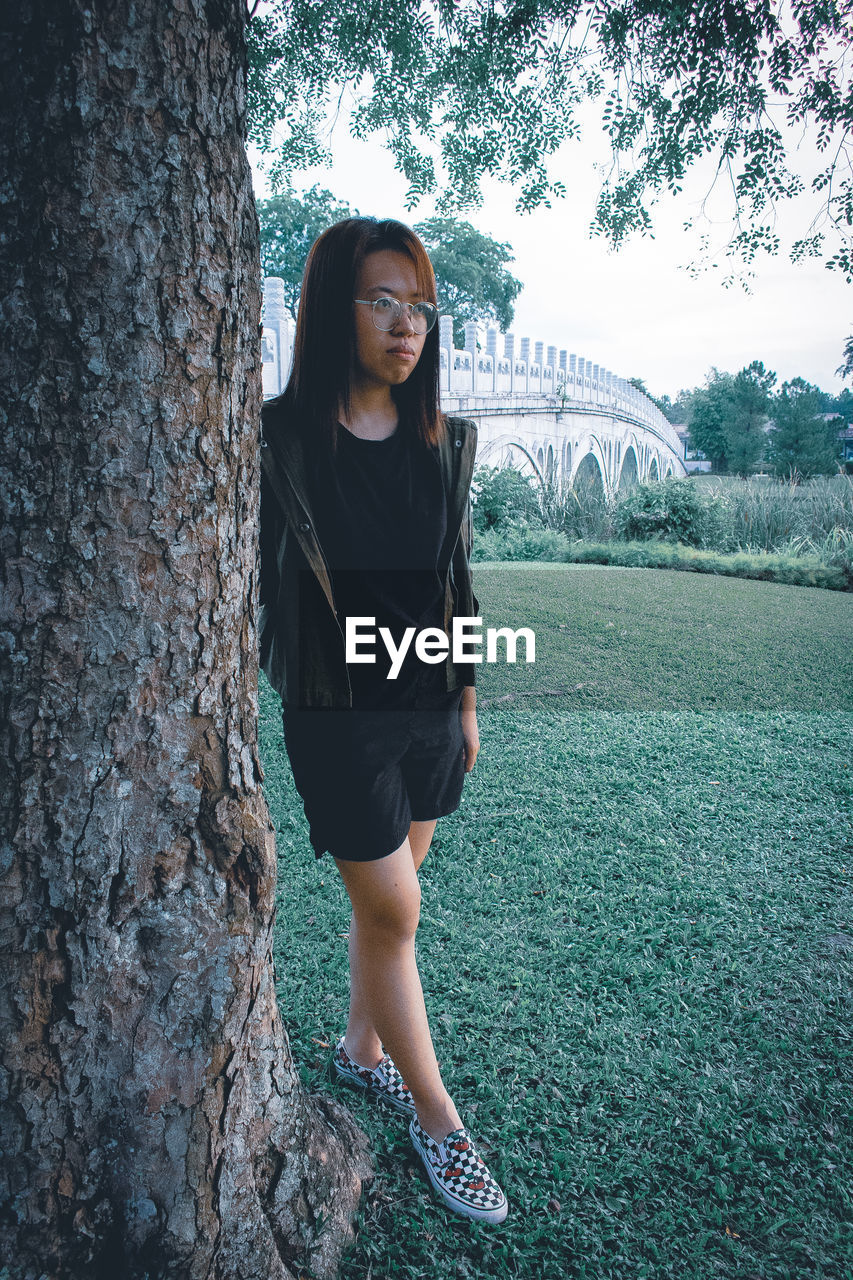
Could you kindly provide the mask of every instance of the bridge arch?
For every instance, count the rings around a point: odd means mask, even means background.
[[[595,453],[590,450],[580,461],[572,477],[572,485],[577,488],[583,488],[589,492],[603,494],[605,489],[603,469],[599,460]]]
[[[659,474],[658,461],[656,457],[652,457],[649,467],[647,477],[649,481],[657,481],[659,478]]]
[[[544,476],[533,452],[517,439],[507,436],[491,440],[486,439],[479,447],[477,453],[477,465],[500,466],[498,467],[514,466],[524,474],[531,474],[540,484],[544,484]]]
[[[621,491],[635,486],[639,480],[639,470],[636,452],[633,443],[627,447],[623,456],[617,488]]]
[[[600,485],[603,493],[608,494],[613,491],[612,474],[608,461],[607,438],[602,439],[597,429],[588,436],[586,454],[578,450],[576,470],[570,479],[573,486],[579,477],[579,483],[584,484],[592,483],[596,488]],[[587,459],[595,461],[598,479],[595,479],[594,473],[590,470],[591,464]]]

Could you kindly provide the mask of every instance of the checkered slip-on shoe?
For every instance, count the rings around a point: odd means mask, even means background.
[[[334,1049],[331,1065],[335,1076],[352,1086],[366,1090],[371,1095],[384,1101],[399,1111],[410,1116],[415,1116],[415,1108],[412,1096],[399,1071],[390,1057],[386,1054],[376,1068],[370,1069],[360,1066],[351,1059],[346,1051],[343,1036]]]
[[[451,1210],[474,1219],[494,1223],[501,1223],[507,1217],[508,1205],[505,1195],[478,1154],[466,1130],[461,1128],[451,1133],[440,1143],[435,1142],[420,1125],[416,1117],[410,1123],[409,1130],[414,1148],[421,1159],[432,1184]]]

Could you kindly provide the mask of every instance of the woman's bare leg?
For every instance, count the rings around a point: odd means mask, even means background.
[[[369,1015],[358,970],[357,923],[354,913],[350,921],[349,941],[350,989],[349,1015],[345,1038],[347,1052],[359,1065],[371,1068],[377,1066],[383,1054],[382,1044]],[[412,822],[409,831],[409,840],[415,871],[419,869],[426,855],[437,823],[437,818],[428,821]]]
[[[383,1055],[383,1046],[374,1026],[365,997],[359,965],[358,926],[354,911],[350,919],[348,948],[350,979],[350,994],[348,1020],[345,1035],[345,1047],[348,1054],[358,1065],[372,1069],[378,1065]]]
[[[409,835],[409,842],[412,852],[415,870],[419,869],[426,856],[437,824],[437,818],[427,821],[414,821],[410,824]]]
[[[391,1055],[411,1091],[422,1127],[438,1142],[462,1125],[461,1119],[442,1082],[430,1034],[414,948],[420,905],[420,888],[409,838],[393,854],[370,863],[336,860],[352,903],[354,928],[350,932],[351,968],[357,999],[377,1037]],[[357,1044],[350,1041],[348,1028],[347,1049],[362,1066],[376,1065],[358,1058]],[[361,1035],[367,1030],[362,1023]]]

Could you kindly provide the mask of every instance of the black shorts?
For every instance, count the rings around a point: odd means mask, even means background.
[[[436,819],[454,811],[459,806],[464,780],[464,747],[460,715],[462,689],[457,689],[442,699],[442,706],[425,708],[384,710],[309,708],[284,708],[284,740],[310,829],[310,840],[318,859],[327,850],[338,859],[360,861],[377,860],[394,852],[405,840],[411,822]]]

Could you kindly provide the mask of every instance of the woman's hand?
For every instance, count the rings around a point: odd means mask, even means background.
[[[463,686],[460,716],[464,742],[465,772],[469,773],[473,768],[479,751],[480,743],[476,712],[476,690],[474,686]]]

